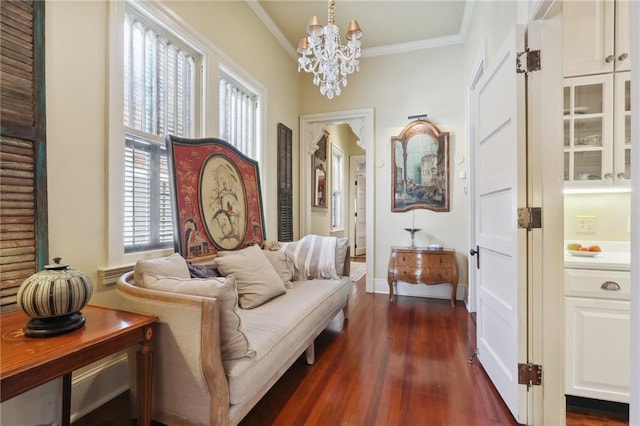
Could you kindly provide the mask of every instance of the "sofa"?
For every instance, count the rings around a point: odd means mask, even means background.
[[[252,246],[233,252],[219,252],[214,258],[193,265],[177,254],[164,258],[139,261],[134,270],[120,277],[116,287],[122,309],[156,314],[160,319],[154,329],[152,418],[164,424],[237,425],[293,363],[305,353],[307,364],[314,364],[314,339],[335,319],[348,319],[348,306],[352,285],[349,278],[349,252],[347,240],[328,237],[307,236],[296,242],[283,244],[275,242],[265,243],[264,248]],[[316,247],[315,254],[304,248],[305,244]],[[136,390],[134,386],[130,391],[135,402]]]

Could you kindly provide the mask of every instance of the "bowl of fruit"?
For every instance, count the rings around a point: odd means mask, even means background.
[[[602,250],[601,250],[600,246],[596,245],[583,246],[582,244],[578,243],[571,243],[567,245],[567,250],[571,255],[581,257],[594,257],[600,254]]]

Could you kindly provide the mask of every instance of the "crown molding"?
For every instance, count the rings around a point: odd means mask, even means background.
[[[296,48],[290,44],[282,32],[258,2],[257,0],[244,0],[256,15],[273,35],[282,46],[289,56],[297,62],[298,56]]]
[[[363,49],[362,58],[368,57],[381,56],[446,46],[464,42],[469,25],[475,0],[466,0],[463,16],[458,34],[435,38],[414,41],[410,42],[379,46]],[[297,62],[298,56],[295,46],[292,46],[282,32],[258,2],[258,0],[245,0],[246,3],[269,30],[286,51],[289,56]]]

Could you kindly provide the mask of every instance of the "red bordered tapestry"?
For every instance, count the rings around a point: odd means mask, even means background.
[[[176,241],[176,250],[184,257],[190,260],[213,255],[219,250],[235,250],[254,244],[259,244],[265,239],[265,235],[258,163],[243,154],[230,144],[222,140],[213,138],[201,139],[187,139],[169,135],[166,140],[173,186],[175,219],[177,232]]]

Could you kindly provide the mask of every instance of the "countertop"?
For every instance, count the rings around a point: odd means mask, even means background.
[[[609,242],[597,242],[587,241],[582,244],[585,245],[599,244],[603,251],[594,257],[582,257],[572,255],[565,250],[564,259],[565,268],[578,269],[594,269],[607,270],[630,271],[630,251],[629,243]],[[570,241],[566,241],[565,246]]]

